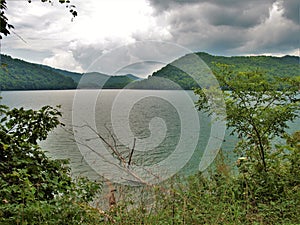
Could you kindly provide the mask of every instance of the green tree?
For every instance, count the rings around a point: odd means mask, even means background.
[[[268,167],[266,159],[271,152],[272,148],[272,140],[277,137],[282,137],[288,127],[287,123],[293,120],[299,116],[299,78],[287,78],[283,79],[277,78],[271,79],[261,72],[257,71],[235,72],[230,66],[219,63],[215,73],[220,83],[220,86],[230,91],[223,91],[224,95],[226,107],[227,121],[227,125],[240,139],[237,149],[239,149],[240,153],[258,162],[258,166],[262,170],[267,171]],[[201,89],[196,89],[195,92],[199,97],[197,104],[199,110],[209,110],[209,90],[205,95]]]
[[[0,223],[11,224],[46,224],[78,224],[78,222],[88,220],[92,218],[97,220],[102,216],[98,213],[92,214],[93,210],[88,204],[100,189],[101,185],[95,182],[91,182],[84,178],[79,178],[76,183],[70,176],[70,169],[67,164],[67,160],[53,160],[46,156],[45,152],[41,150],[37,144],[38,141],[46,139],[49,132],[59,125],[60,125],[59,118],[61,114],[58,109],[48,106],[44,106],[40,110],[10,109],[4,105],[0,105],[0,214]]]
[[[6,17],[5,13],[7,9],[7,4],[6,0],[0,0],[0,39],[2,39],[2,34],[6,36],[10,34],[10,30],[14,28],[14,26],[8,22],[8,18]],[[70,4],[70,0],[57,0],[62,4],[66,4],[66,7],[69,8],[69,12],[73,15],[73,17],[77,16],[77,11],[75,10],[75,6]],[[51,3],[54,1],[52,0],[40,0],[43,2],[47,2]],[[31,0],[28,0],[29,3],[31,3]]]

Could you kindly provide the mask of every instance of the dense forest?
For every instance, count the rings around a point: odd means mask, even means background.
[[[202,67],[203,71],[197,73],[202,76],[211,72],[209,70],[215,71],[217,67],[216,64],[226,64],[232,66],[233,71],[244,72],[256,70],[266,74],[269,79],[276,77],[282,78],[300,76],[299,57],[295,56],[274,57],[270,56],[234,56],[230,57],[220,56],[214,56],[204,52],[194,53],[207,64],[207,66],[203,64]],[[178,59],[155,72],[145,80],[132,84],[130,88],[143,89],[160,89],[191,89],[197,86],[195,80],[189,75],[174,65],[183,64],[179,62],[183,61],[188,71],[193,71],[196,67],[193,60],[191,60],[191,53]],[[166,80],[174,82],[180,86],[175,86]],[[156,79],[158,78],[167,78],[165,79]],[[199,66],[197,68],[199,71]]]

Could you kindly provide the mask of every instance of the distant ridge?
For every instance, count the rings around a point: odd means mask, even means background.
[[[258,70],[266,73],[270,77],[291,77],[300,76],[299,56],[289,56],[289,55],[281,57],[267,56],[214,56],[204,52],[193,53],[204,61],[210,70],[216,69],[216,64],[218,63],[232,65],[234,70],[239,71],[249,71]],[[184,89],[191,90],[199,85],[187,74],[181,70],[175,67],[170,63],[154,73],[147,79],[133,83],[129,88],[136,89]],[[192,54],[188,54],[173,61],[180,61],[185,63],[185,67],[189,68],[188,71],[192,71],[195,66],[188,58]],[[207,70],[207,67],[202,69]]]
[[[97,88],[110,89],[130,88],[133,89],[191,89],[198,86],[190,76],[179,69],[169,64],[154,73],[146,79],[142,79],[132,74],[113,76],[96,72],[87,73],[85,74],[58,69],[43,65],[31,63],[18,59],[14,59],[9,56],[1,54],[0,81],[0,90],[45,90],[74,89],[78,88],[91,89]],[[216,56],[203,52],[193,53],[198,56],[213,70],[215,67],[215,63],[219,63],[233,65],[235,70],[242,71],[257,70],[264,71],[269,77],[292,77],[300,75],[299,57],[286,55],[282,57],[266,56]],[[195,66],[187,60],[190,54],[178,58],[175,62],[182,59],[191,70]]]
[[[126,74],[125,76],[133,80],[143,80],[143,78],[138,77],[132,74]]]
[[[54,71],[63,75],[71,78],[76,82],[77,88],[86,88],[90,89],[97,88],[102,88],[107,89],[112,88],[116,89],[123,88],[130,83],[137,80],[141,80],[142,79],[132,74],[120,75],[118,75],[114,76],[96,72],[82,73],[72,72],[60,69],[53,68],[48,66],[44,67],[48,69]]]
[[[89,88],[109,88],[114,89],[123,88],[130,83],[140,79],[139,78],[131,74],[126,75],[114,76],[98,73],[97,72],[84,74],[55,68],[49,66],[27,62],[19,59],[15,59],[9,56],[1,54],[0,79],[0,90],[59,90],[64,89]]]
[[[81,78],[77,88],[82,89],[119,89],[123,88],[129,84],[130,83],[135,81],[135,80],[125,75],[116,76],[112,76],[96,72],[89,72],[91,73],[86,73],[82,75],[82,78]]]

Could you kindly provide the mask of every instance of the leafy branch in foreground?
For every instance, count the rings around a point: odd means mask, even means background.
[[[91,218],[99,220],[102,216],[89,206],[88,202],[92,200],[96,193],[100,192],[101,186],[99,183],[89,181],[84,178],[78,178],[75,182],[71,177],[69,173],[71,169],[67,166],[68,160],[53,160],[46,156],[45,152],[41,150],[37,144],[37,141],[46,139],[48,133],[60,124],[59,119],[61,113],[56,109],[50,106],[46,106],[39,110],[26,110],[22,108],[9,110],[6,106],[0,105],[0,196],[0,223],[11,224],[52,224],[78,224],[79,221],[84,221]]]
[[[215,73],[223,89],[229,91],[223,91],[226,106],[227,122],[227,126],[232,129],[232,134],[236,134],[241,139],[236,149],[238,149],[241,155],[245,155],[250,159],[258,162],[257,166],[262,170],[267,171],[268,167],[266,159],[271,152],[271,143],[274,138],[283,136],[288,125],[288,121],[294,121],[299,115],[299,78],[273,79],[269,78],[259,71],[235,72],[227,65],[219,64]],[[197,103],[199,110],[210,111],[210,106],[209,104],[210,100],[209,89],[204,93],[201,89],[196,89],[194,93],[200,97]]]

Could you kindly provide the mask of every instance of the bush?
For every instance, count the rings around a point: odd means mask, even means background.
[[[37,111],[31,110],[26,110],[22,108],[9,110],[6,106],[0,105],[0,116],[1,120],[0,127],[0,223],[5,224],[98,224],[102,216],[88,204],[101,189],[100,183],[92,182],[84,178],[80,178],[75,181],[69,176],[70,169],[67,164],[68,160],[53,160],[47,157],[37,144],[37,141],[46,139],[48,133],[60,124],[59,119],[61,113],[56,109],[46,106]]]

